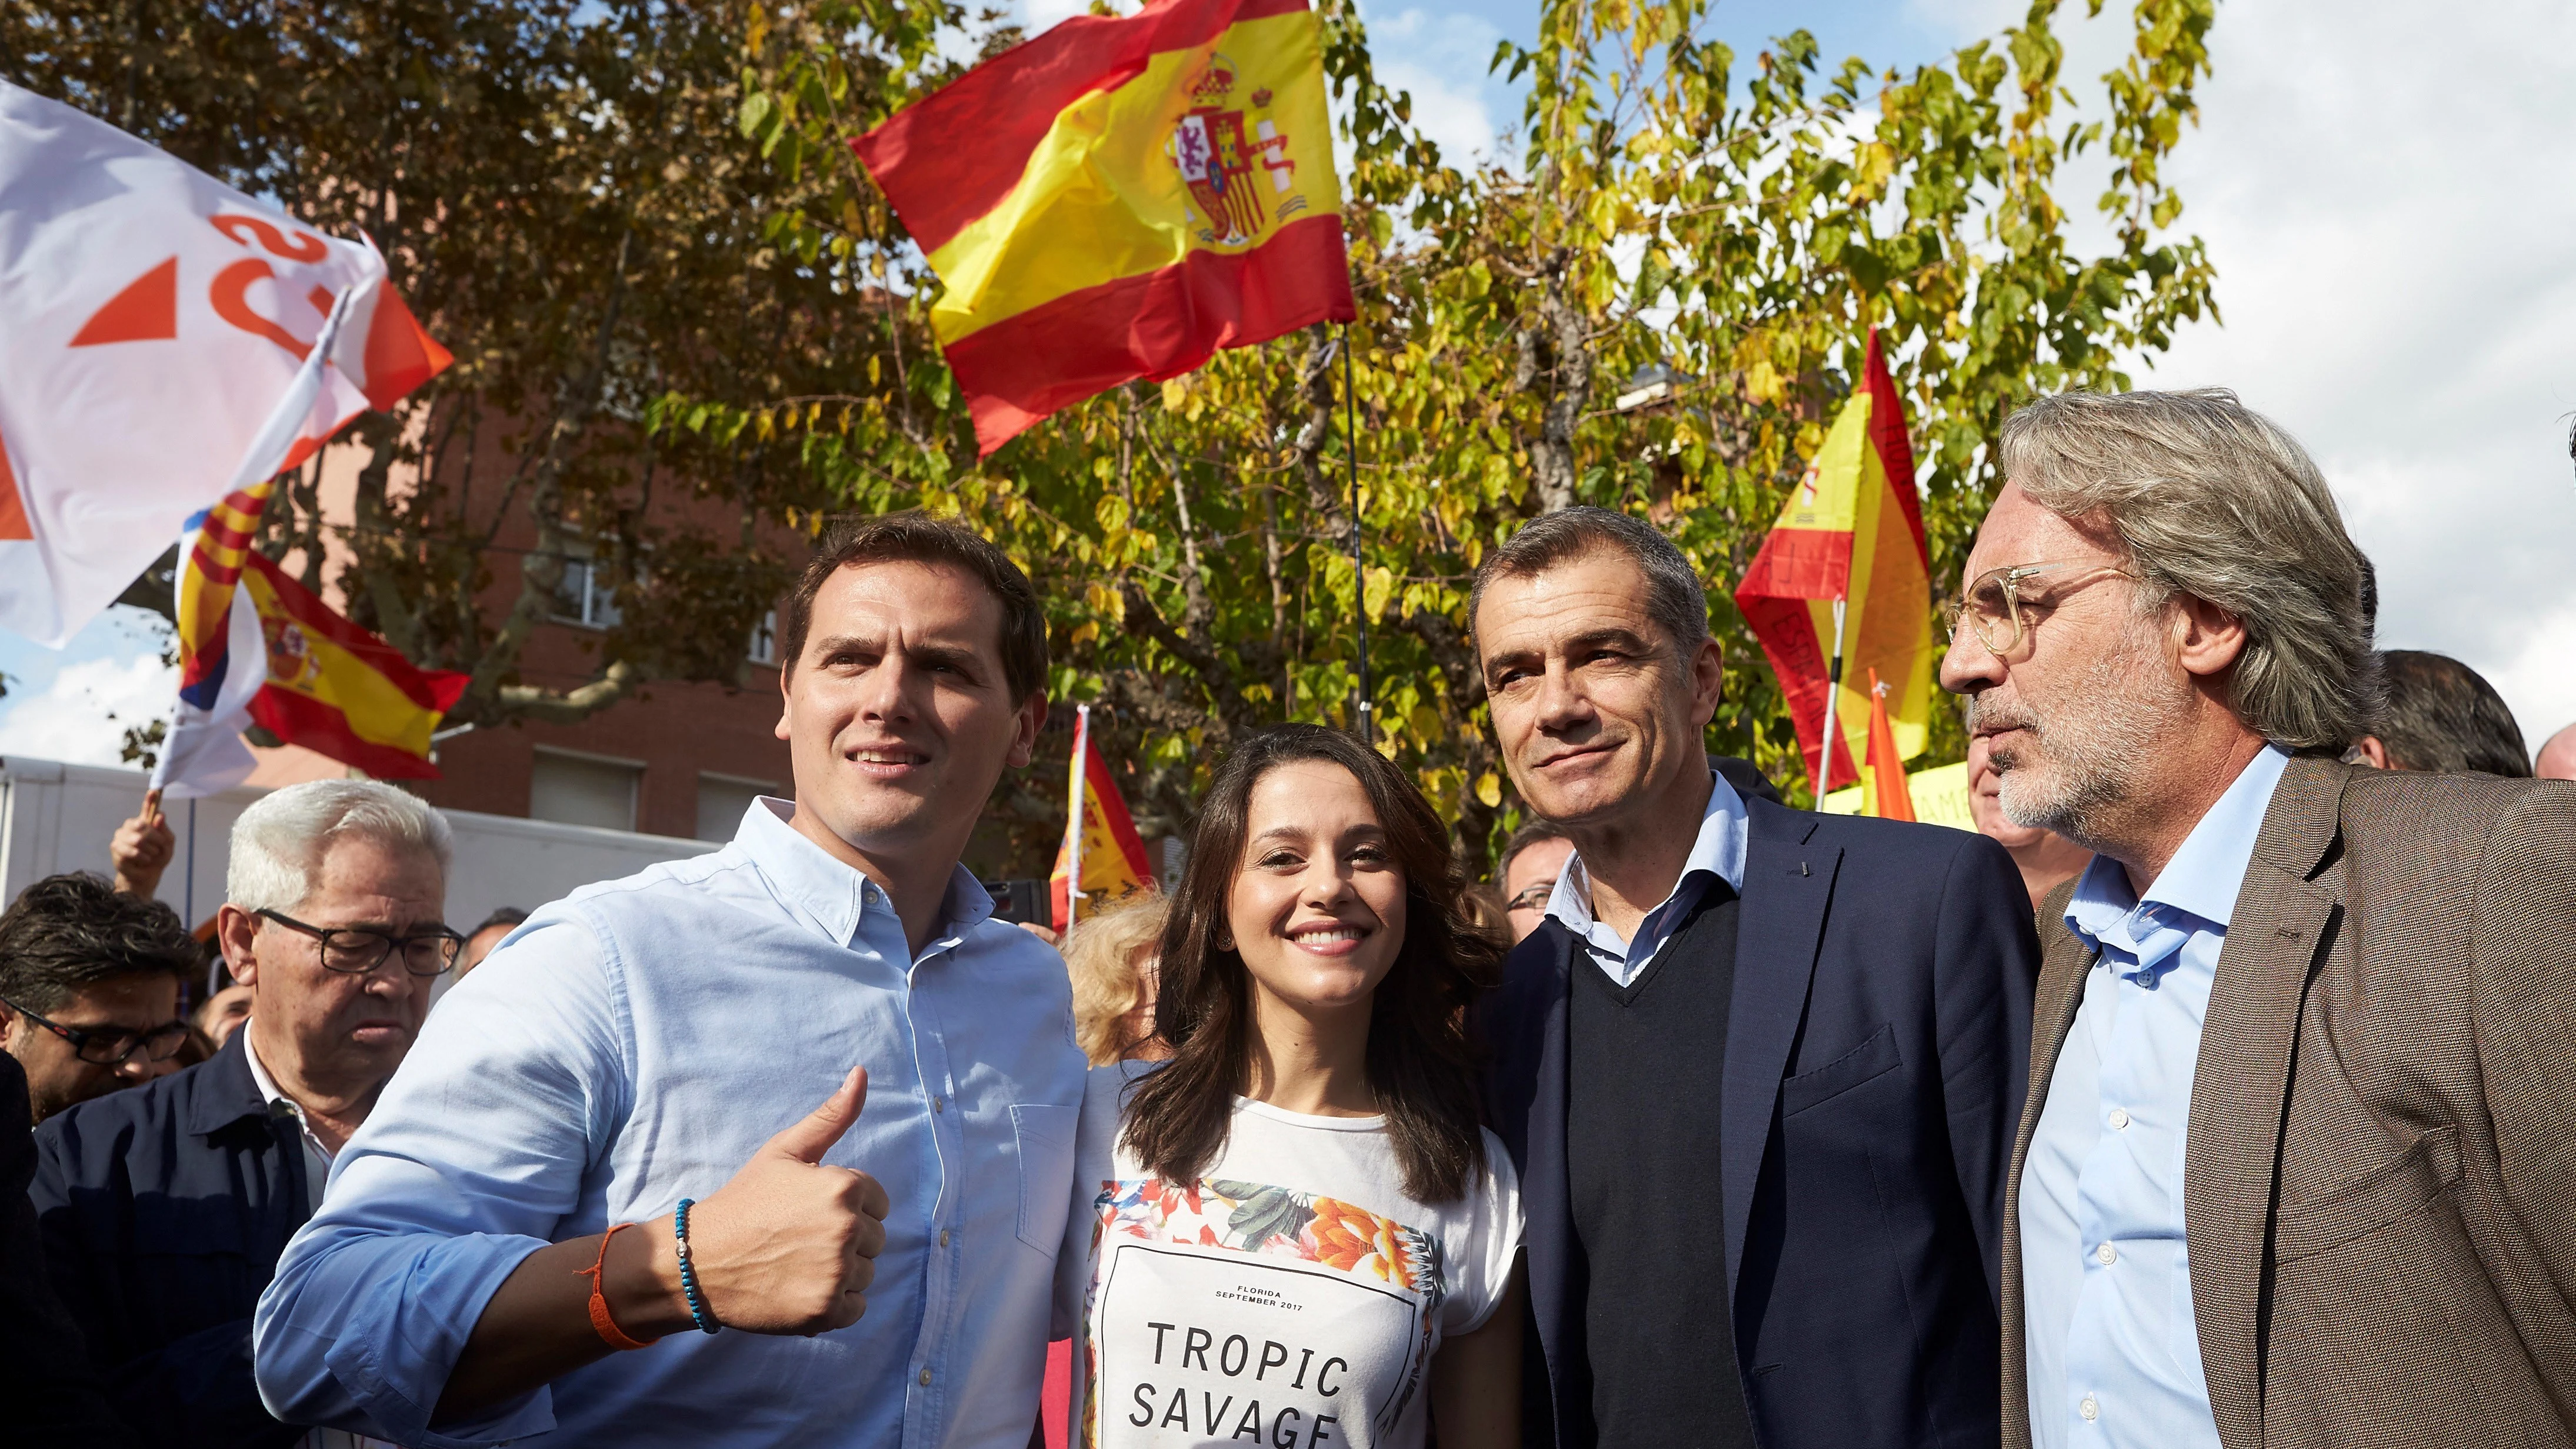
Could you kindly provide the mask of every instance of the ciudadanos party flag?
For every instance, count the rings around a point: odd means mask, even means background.
[[[109,603],[200,513],[300,462],[367,407],[386,407],[448,365],[449,355],[425,335],[386,280],[386,261],[368,242],[329,237],[78,110],[0,82],[0,628],[58,645]]]
[[[1925,749],[1933,685],[1928,553],[1902,406],[1873,330],[1867,345],[1862,382],[1845,404],[1735,593],[1736,602],[1776,672],[1810,765],[1810,779],[1846,785],[1857,778],[1877,697],[1868,686],[1873,677],[1887,686],[1883,699],[1894,752],[1910,759]],[[1834,696],[1830,762],[1821,759],[1829,693]],[[1846,616],[1838,632],[1833,606],[1840,600]]]
[[[1125,381],[1174,377],[1202,365],[1216,350],[1261,342],[1306,324],[1354,317],[1321,63],[1321,25],[1303,0],[1159,0],[1131,17],[1077,16],[996,57],[852,143],[945,286],[931,319],[987,453],[1045,416]]]

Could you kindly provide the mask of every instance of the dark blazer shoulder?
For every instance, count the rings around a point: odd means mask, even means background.
[[[1879,867],[1913,865],[1926,870],[1946,870],[1964,854],[1983,847],[2002,854],[2002,847],[1981,834],[1946,826],[1862,816],[1794,810],[1770,801],[1746,800],[1751,832],[1756,838],[1810,844],[1820,848],[1837,848],[1868,858]]]
[[[96,1187],[118,1176],[142,1185],[167,1173],[167,1164],[144,1168],[129,1160],[138,1154],[178,1155],[181,1137],[210,1130],[262,1111],[238,1032],[215,1057],[162,1078],[85,1101],[50,1116],[34,1129],[40,1163],[34,1192],[41,1207],[60,1201],[73,1183]],[[116,1173],[111,1164],[127,1161],[127,1172]]]

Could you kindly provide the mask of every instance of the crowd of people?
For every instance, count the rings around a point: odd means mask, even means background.
[[[409,793],[362,779],[288,786],[243,812],[209,941],[152,898],[171,843],[154,801],[116,835],[114,879],[64,874],[28,886],[0,917],[0,1315],[12,1443],[282,1446],[574,1444],[1661,1446],[2576,1444],[2576,1152],[2560,1129],[2576,1070],[2576,725],[2531,755],[2496,692],[2456,660],[2373,647],[2375,584],[2313,462],[2274,425],[2216,393],[2058,396],[2014,416],[1938,671],[1964,708],[1975,832],[1797,810],[1748,762],[1704,753],[1724,677],[1699,575],[1649,523],[1589,507],[1538,517],[1482,559],[1468,608],[1497,744],[1529,820],[1473,883],[1416,784],[1352,735],[1290,723],[1242,738],[1214,767],[1176,887],[1108,905],[1058,943],[1002,922],[960,855],[995,781],[1031,761],[1047,706],[1044,613],[1024,574],[968,528],[907,514],[837,525],[779,611],[794,799],[755,802],[729,846],[457,931],[446,922],[447,823]]]

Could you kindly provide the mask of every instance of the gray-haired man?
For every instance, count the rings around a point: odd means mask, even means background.
[[[2357,770],[2335,759],[2371,716],[2373,680],[2364,566],[2320,472],[2294,440],[2223,392],[2052,397],[2007,422],[2000,455],[2008,479],[1973,549],[1941,682],[1971,698],[1969,726],[2000,770],[2003,810],[2098,852],[2041,910],[2046,949],[2004,1230],[2005,1442],[2008,1446],[2315,1446],[2576,1443],[2576,1150],[2565,1128],[2576,1098],[2565,1064],[2576,1045],[2576,789],[2549,782]]]
[[[246,810],[234,828],[219,935],[235,976],[251,989],[251,1018],[211,1061],[48,1117],[36,1134],[40,1161],[31,1193],[42,1222],[48,1270],[98,1366],[112,1377],[119,1411],[149,1442],[198,1445],[292,1445],[305,1433],[277,1423],[262,1406],[251,1376],[252,1310],[289,1238],[318,1204],[332,1155],[364,1118],[407,1051],[427,1009],[430,982],[453,962],[461,939],[442,922],[449,829],[438,813],[396,788],[367,781],[320,781],[282,788]]]

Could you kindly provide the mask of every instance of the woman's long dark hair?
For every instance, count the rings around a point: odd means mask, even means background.
[[[1258,782],[1274,768],[1301,761],[1329,762],[1350,771],[1371,801],[1392,859],[1404,876],[1407,901],[1405,939],[1373,997],[1365,1059],[1366,1080],[1386,1118],[1407,1193],[1421,1202],[1448,1202],[1464,1195],[1469,1170],[1483,1160],[1473,1061],[1464,1028],[1465,1006],[1496,980],[1502,950],[1468,924],[1462,879],[1441,821],[1407,775],[1347,733],[1291,723],[1250,736],[1220,764],[1194,829],[1187,865],[1162,938],[1156,1034],[1173,1048],[1173,1060],[1135,1084],[1125,1106],[1123,1140],[1151,1172],[1170,1181],[1194,1181],[1224,1151],[1236,1097],[1247,1089],[1254,1025],[1253,982],[1228,933],[1228,903],[1243,860],[1250,798]]]

